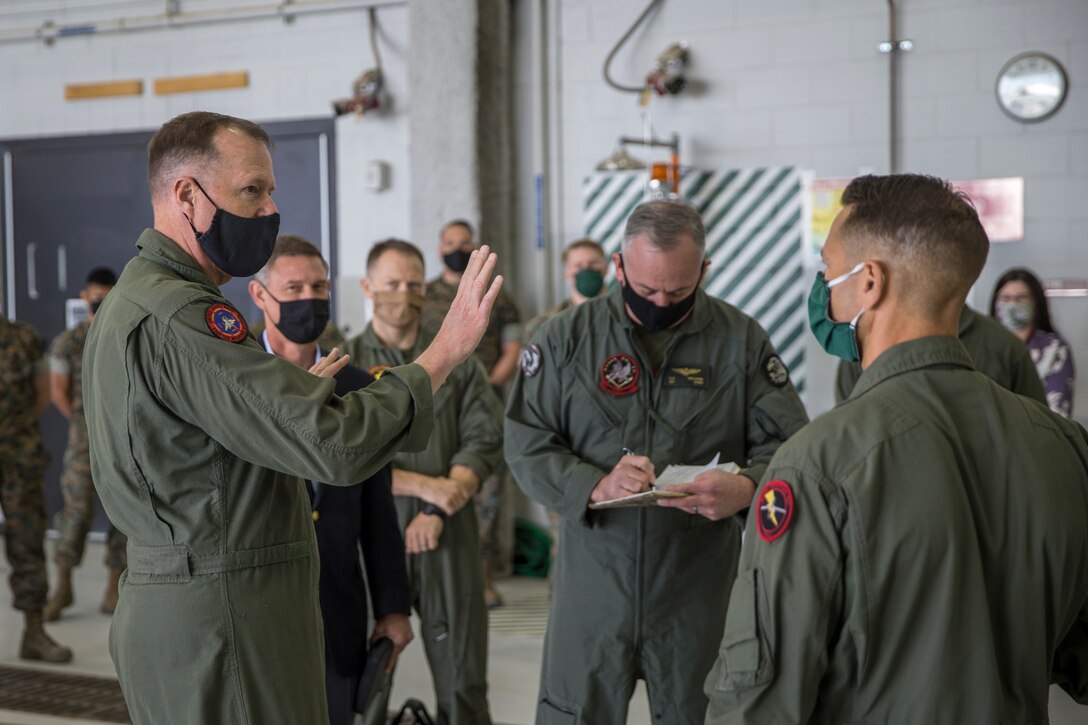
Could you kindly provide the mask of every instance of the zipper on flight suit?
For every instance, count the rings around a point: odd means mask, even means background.
[[[627,327],[628,340],[640,364],[651,373],[646,379],[649,384],[647,390],[648,403],[646,408],[644,429],[645,433],[645,455],[653,461],[654,420],[651,414],[661,387],[657,385],[659,376],[666,368],[669,357],[677,345],[681,336],[676,332],[666,347],[659,369],[655,371],[651,365],[647,365],[646,354],[639,343],[632,327]],[[644,540],[646,525],[647,507],[639,507],[637,532],[638,538],[638,545],[636,549],[636,565],[634,630],[634,648],[641,658],[641,646],[642,634],[641,621],[643,585],[645,580],[644,571],[645,562],[644,549]]]

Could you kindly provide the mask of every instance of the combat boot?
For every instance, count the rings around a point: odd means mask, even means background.
[[[64,566],[58,566],[56,581],[52,594],[43,611],[44,621],[49,622],[57,621],[60,617],[62,610],[72,605],[74,601],[71,578],[71,568]]]
[[[116,608],[119,594],[118,590],[119,582],[122,570],[110,567],[109,571],[106,589],[104,593],[100,608],[100,611],[105,614],[112,615]]]
[[[45,662],[61,664],[70,662],[72,658],[72,649],[60,645],[49,637],[44,630],[41,611],[27,612],[25,616],[25,627],[20,652],[20,658],[30,660],[37,660]]]

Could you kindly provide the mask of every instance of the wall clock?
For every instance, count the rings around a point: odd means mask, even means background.
[[[1065,98],[1068,87],[1066,72],[1060,63],[1053,57],[1044,53],[1031,51],[1015,56],[1004,65],[998,74],[995,89],[998,104],[1007,115],[1020,122],[1038,122],[1050,117],[1059,109]]]

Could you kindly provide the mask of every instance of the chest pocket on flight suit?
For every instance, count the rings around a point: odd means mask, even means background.
[[[747,435],[742,422],[749,411],[743,410],[743,395],[737,403],[729,393],[735,385],[743,385],[743,381],[738,382],[738,371],[732,366],[723,365],[712,369],[708,388],[666,387],[660,391],[659,401],[666,401],[669,409],[681,411],[675,418],[681,423],[674,425],[676,430],[673,452],[675,461],[689,465],[703,465],[720,453],[722,463],[732,461],[743,467],[746,463],[743,447]],[[735,441],[740,444],[737,450],[732,450],[724,445]]]
[[[761,570],[755,569],[739,573],[734,583],[728,609],[728,615],[719,651],[720,669],[715,686],[718,691],[729,692],[748,689],[766,684],[774,678],[774,668],[770,649],[765,633],[764,618],[767,612]]]
[[[627,437],[632,426],[636,427],[642,425],[641,414],[636,412],[634,401],[629,401],[625,411],[608,399],[612,396],[598,388],[595,383],[588,382],[581,370],[574,370],[571,376],[576,382],[571,393],[571,413],[570,428],[577,445],[582,450],[595,450],[602,446],[614,448],[617,436],[621,439],[620,448],[626,445],[639,445],[642,436],[639,432],[639,442],[627,442]],[[583,404],[583,400],[588,401],[597,414],[592,418],[584,417],[590,413]]]

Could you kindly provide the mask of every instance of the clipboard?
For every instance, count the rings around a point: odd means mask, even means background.
[[[658,478],[658,488],[606,501],[589,504],[588,508],[592,510],[656,506],[659,499],[688,497],[690,493],[668,489],[670,485],[691,481],[699,474],[708,470],[716,469],[735,474],[741,469],[733,462],[719,464],[720,453],[704,466],[687,466],[670,464]]]
[[[589,504],[589,508],[593,510],[600,510],[649,506],[656,506],[657,499],[680,498],[691,496],[688,492],[673,491],[666,489],[656,489],[602,502]]]

